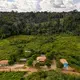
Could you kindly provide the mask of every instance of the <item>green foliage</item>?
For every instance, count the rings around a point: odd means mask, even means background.
[[[27,60],[27,65],[30,66],[32,66],[34,60],[31,56],[31,58],[29,58],[28,62]]]
[[[36,57],[41,55],[42,54],[46,55],[49,60],[54,59],[54,57],[57,61],[58,67],[60,67],[59,62],[60,64],[59,59],[64,58],[69,62],[69,65],[75,68],[79,71],[80,69],[80,55],[79,57],[80,53],[80,38],[79,36],[75,36],[64,34],[59,34],[61,35],[57,35],[41,36],[28,36],[24,35],[14,36],[1,40],[0,41],[0,60],[5,59],[9,59],[11,55],[16,55],[16,59],[17,57],[16,61],[17,61],[21,58],[27,58],[28,61],[30,57],[31,59],[35,60],[36,58]],[[32,51],[30,52],[24,52],[26,51]],[[16,42],[17,42],[19,41],[19,42],[17,45]],[[13,43],[15,44],[10,44]],[[23,41],[25,42],[22,42]],[[35,44],[32,44],[33,43]]]
[[[79,80],[80,78],[80,76],[68,75],[62,74],[61,72],[57,71],[46,71],[48,72],[44,71],[46,72],[42,71],[40,72],[34,73],[28,76],[28,78],[27,76],[25,80]]]
[[[10,65],[14,64],[17,60],[16,61],[17,57],[14,53],[14,55],[11,55],[9,59],[9,63]]]
[[[27,58],[31,57],[32,55],[32,53],[30,52],[24,52],[24,56]]]
[[[24,78],[25,72],[0,72],[0,80],[80,80],[80,76],[70,75],[62,74],[61,72],[57,71],[47,71],[43,72],[45,71],[42,71],[33,73],[32,74],[25,77]],[[27,73],[26,72],[26,74],[27,74]]]
[[[54,53],[50,52],[48,52],[47,54],[46,52],[46,57],[50,60],[52,60],[54,57]]]
[[[51,60],[47,59],[45,63],[49,68],[51,65]]]
[[[76,68],[77,71],[80,71],[80,12],[74,11],[66,13],[67,12],[58,13],[52,12],[54,13],[43,12],[39,13],[41,12],[33,13],[34,12],[26,13],[8,12],[0,12],[0,60],[7,59],[9,59],[9,64],[13,64],[19,60],[21,58],[27,58],[28,61],[27,62],[28,65],[31,66],[33,62],[36,58],[38,56],[42,54],[46,55],[48,59],[45,64],[48,65],[46,66],[50,66],[51,61],[54,57],[57,61],[58,67],[62,67],[62,66],[59,61],[59,59],[64,58],[69,62],[69,65],[75,68]],[[25,73],[16,72],[18,73],[12,72],[8,73],[4,72],[0,73],[0,80],[80,80],[80,77],[75,76],[65,75],[59,72],[49,71],[47,72],[42,72],[34,73],[26,78],[23,78],[23,74]],[[35,65],[38,67],[41,65],[45,65],[41,63],[39,63]],[[29,50],[32,52],[28,53],[24,52],[27,50]],[[20,35],[18,36],[13,36],[15,35]],[[31,36],[26,36],[26,35],[30,35]],[[8,37],[11,36],[13,37]],[[34,35],[36,36],[33,36]],[[77,36],[74,36],[75,35]],[[4,39],[5,38],[7,39]]]
[[[13,12],[15,13],[9,12],[0,12],[0,39],[1,39],[14,35],[24,34],[25,35],[49,35],[63,33],[69,34],[80,35],[80,12],[73,12],[75,11],[66,13],[62,12],[63,13],[58,13],[52,12],[54,13],[43,12],[39,13],[41,12],[34,13],[30,12],[31,13],[21,13]],[[15,43],[17,44],[20,42],[16,43],[18,42]],[[23,42],[25,42],[24,40]]]
[[[23,76],[24,76],[24,72],[0,72],[0,80],[22,80]]]

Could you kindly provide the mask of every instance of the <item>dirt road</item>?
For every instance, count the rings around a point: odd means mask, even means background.
[[[80,73],[79,72],[67,71],[62,70],[62,73],[67,74],[73,75],[77,75],[80,76]]]
[[[0,72],[12,72],[10,71],[15,72],[21,71],[22,73],[23,71],[26,72],[30,72],[30,74],[34,72],[38,72],[39,71],[35,68],[31,67],[24,68],[24,64],[16,64],[12,66],[10,66],[0,67]],[[80,77],[80,73],[79,72],[75,72],[71,71],[62,70],[62,73],[67,74],[75,75],[79,75]],[[56,68],[56,62],[57,61],[53,60],[53,63],[51,67],[53,67],[49,70],[56,70],[57,66]]]
[[[8,66],[0,67],[0,71],[2,72],[6,72],[15,71],[13,72],[21,71],[28,72],[26,71],[31,72],[36,72],[37,70],[37,69],[30,67],[24,68],[24,64],[14,64],[16,65]]]

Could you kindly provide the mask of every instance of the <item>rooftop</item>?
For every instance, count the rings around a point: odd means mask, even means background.
[[[46,61],[46,56],[39,56],[38,58],[37,56],[37,61],[41,61],[42,62]]]
[[[67,60],[65,59],[60,59],[60,61],[62,64],[67,63],[68,64]]]
[[[6,64],[4,65],[8,64],[8,60],[1,60],[0,63],[0,65],[3,65]]]

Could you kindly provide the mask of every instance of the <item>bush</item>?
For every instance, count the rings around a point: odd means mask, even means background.
[[[27,65],[30,66],[34,65],[33,64],[34,59],[33,58],[29,58],[28,62],[27,60]]]
[[[17,56],[14,54],[12,54],[9,59],[9,65],[10,65],[14,64],[17,60]]]
[[[49,68],[51,65],[51,60],[47,59],[45,63],[45,66],[46,64]]]

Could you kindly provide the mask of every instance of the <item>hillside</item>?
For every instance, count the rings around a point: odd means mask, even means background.
[[[3,71],[7,71],[9,70],[11,72],[0,72],[0,80],[80,80],[80,77],[76,76],[79,74],[80,74],[80,12],[79,12],[75,10],[74,11],[68,12],[63,12],[59,13],[53,12],[35,12],[37,13],[29,12],[24,13],[12,12],[0,12],[0,63],[0,70]],[[62,65],[60,61],[62,59],[69,63],[65,63],[65,61]],[[42,58],[43,63],[39,61],[39,58]],[[66,70],[63,69],[63,65],[65,69],[65,65],[67,65]],[[44,67],[47,66],[47,69],[45,69],[40,67]],[[12,72],[14,71],[21,71],[23,72]],[[53,71],[53,67],[57,68],[55,69],[54,70],[56,71]],[[36,68],[36,72],[32,70]],[[32,73],[30,76],[28,72]],[[21,60],[25,61],[26,62],[19,61]],[[68,75],[68,73],[71,74],[73,75]],[[75,75],[72,74],[74,73]],[[38,61],[37,59],[38,57]],[[23,69],[24,71],[22,71]],[[67,73],[66,71],[67,69]],[[21,66],[23,67],[20,67]],[[66,74],[63,74],[64,73]],[[28,76],[25,76],[26,75]]]
[[[35,59],[35,57],[41,54],[45,54],[50,60],[54,57],[57,61],[58,64],[56,65],[59,67],[61,67],[59,60],[59,59],[64,58],[69,62],[69,65],[78,70],[80,70],[80,37],[78,36],[67,35],[65,34],[63,35],[64,34],[58,35],[44,36],[28,36],[24,35],[14,36],[1,40],[0,41],[0,60],[4,59],[8,59],[12,56],[10,55],[14,55],[15,54],[18,61],[20,58],[24,58],[24,57],[30,60],[31,59]],[[26,51],[33,51],[30,53],[24,51]]]

